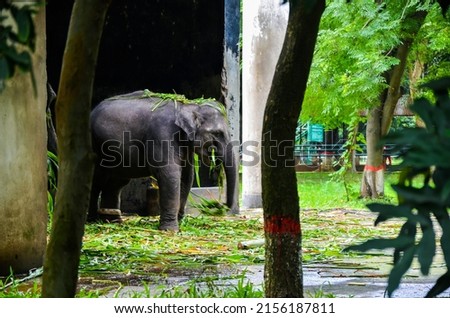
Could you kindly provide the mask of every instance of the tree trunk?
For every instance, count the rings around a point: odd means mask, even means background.
[[[91,106],[92,90],[99,45],[106,12],[111,0],[76,0],[73,8],[66,47],[64,55],[56,107],[58,142],[58,151],[60,165],[58,187],[51,235],[45,259],[42,292],[42,297],[74,297],[76,291],[80,253],[93,170],[93,159],[89,129],[89,117]]]
[[[46,130],[46,83],[47,79],[46,68],[45,13],[45,8],[41,7],[33,20],[36,33],[36,48],[32,56],[33,73],[36,79],[36,92],[34,88],[29,73],[16,71],[14,77],[6,81],[4,89],[0,94],[0,178],[2,186],[0,193],[0,276],[9,276],[12,270],[15,274],[27,273],[30,269],[42,267],[46,243],[48,215],[47,211]]]
[[[409,75],[410,89],[408,101],[408,105],[411,105],[413,101],[416,97],[418,88],[418,81],[422,78],[425,68],[424,62],[421,59],[420,54],[417,55],[413,68],[410,73]],[[416,122],[416,126],[420,127],[425,128],[425,125],[423,121],[419,116],[415,116]]]
[[[299,212],[299,201],[294,163],[293,150],[297,120],[299,116],[312,60],[321,16],[325,8],[325,0],[291,0],[287,30],[282,50],[278,62],[266,106],[263,125],[262,151],[262,184],[264,215],[264,224],[266,245],[265,270],[265,291],[266,297],[303,297],[303,283],[301,263],[301,232]]]
[[[401,96],[400,87],[405,70],[408,55],[412,42],[410,41],[405,41],[397,48],[397,52],[396,56],[399,60],[399,64],[395,65],[392,69],[390,73],[389,84],[387,91],[386,97],[384,101],[381,119],[381,128],[380,132],[381,136],[385,136],[388,132],[390,128],[392,121],[395,109],[398,101]]]
[[[379,145],[381,134],[381,114],[382,110],[381,107],[376,107],[369,110],[368,115],[366,133],[367,159],[363,174],[361,186],[361,196],[364,197],[377,198],[384,195],[384,175],[383,152]]]
[[[384,172],[385,168],[383,154],[383,150],[380,145],[381,138],[387,135],[391,125],[395,108],[400,97],[400,87],[406,66],[407,58],[412,44],[427,14],[425,11],[418,11],[406,19],[405,26],[405,35],[400,44],[395,51],[396,57],[399,61],[385,76],[389,87],[380,94],[380,106],[371,109],[368,114],[366,133],[367,147],[367,162],[364,171],[361,184],[361,196],[366,197],[377,198],[384,195]]]

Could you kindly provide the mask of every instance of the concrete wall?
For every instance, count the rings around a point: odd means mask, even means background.
[[[266,101],[269,93],[276,64],[278,60],[286,31],[288,15],[288,5],[280,5],[280,0],[253,0],[243,2],[243,66],[242,85],[243,89],[242,98],[243,102],[242,111],[243,122],[242,135],[243,146],[248,151],[243,151],[242,161],[243,165],[242,174],[242,204],[244,208],[257,208],[262,206],[261,166],[260,157],[261,137],[263,118]]]
[[[46,154],[46,83],[47,79],[46,70],[45,15],[45,10],[41,10],[36,17],[36,31],[38,35],[36,51],[33,57],[34,73],[37,84],[37,95],[34,94],[30,74],[21,74],[17,72],[14,78],[6,82],[6,89],[0,93],[0,247],[0,275],[9,274],[11,266],[15,274],[26,272],[30,269],[42,266],[44,253],[46,246],[46,233],[48,216],[46,207],[47,199]]]

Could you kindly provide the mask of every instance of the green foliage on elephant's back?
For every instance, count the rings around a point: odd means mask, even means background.
[[[161,106],[173,101],[176,108],[180,104],[195,104],[201,106],[208,106],[213,108],[217,110],[224,116],[226,116],[226,110],[225,106],[213,98],[204,98],[204,97],[193,99],[188,99],[185,95],[173,93],[161,93],[153,92],[147,89],[146,89],[141,97],[142,98],[157,98],[161,100],[156,103],[153,109],[156,109]]]
[[[173,93],[162,93],[154,92],[147,89],[141,92],[140,91],[128,94],[120,95],[111,97],[106,100],[126,100],[147,99],[151,100],[152,104],[152,110],[155,110],[163,106],[173,103],[176,108],[181,105],[191,105],[208,106],[217,110],[226,118],[227,116],[227,112],[225,106],[214,98],[204,98],[204,97],[193,99],[188,99],[185,95]]]

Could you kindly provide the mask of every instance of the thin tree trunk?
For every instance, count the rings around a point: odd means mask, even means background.
[[[89,129],[89,118],[93,84],[99,45],[106,13],[111,0],[76,0],[73,8],[66,47],[63,59],[61,78],[56,105],[57,128],[58,138],[58,151],[60,163],[60,170],[56,202],[51,235],[45,259],[42,292],[42,297],[74,297],[77,284],[79,260],[93,169],[93,157],[91,151],[91,143]]]
[[[368,115],[366,131],[367,151],[367,161],[364,170],[361,185],[361,196],[375,198],[384,196],[384,171],[385,169],[383,157],[383,150],[380,146],[381,137],[385,135],[389,130],[396,105],[400,96],[400,86],[402,77],[404,73],[410,42],[405,42],[398,47],[396,56],[399,60],[399,64],[393,67],[391,71],[386,74],[386,80],[390,85],[382,94],[380,98],[381,107],[376,107],[369,110]]]
[[[382,111],[381,107],[376,107],[369,110],[368,115],[366,133],[367,159],[362,178],[361,189],[361,196],[366,197],[377,198],[384,195],[384,174],[383,153],[382,148],[379,147],[381,126],[381,115]]]
[[[366,135],[367,145],[367,160],[362,179],[360,192],[362,197],[368,197],[377,198],[384,195],[384,172],[385,168],[383,154],[383,150],[380,146],[381,138],[385,136],[389,131],[396,106],[400,97],[400,86],[405,71],[408,54],[412,44],[427,14],[425,11],[417,11],[413,15],[406,19],[404,32],[406,34],[396,51],[396,56],[399,60],[399,64],[395,65],[390,71],[386,73],[386,82],[390,85],[380,96],[380,106],[372,109],[368,112]]]
[[[325,8],[325,0],[289,0],[290,7],[287,30],[283,46],[276,69],[264,114],[262,146],[262,184],[266,248],[265,273],[265,291],[266,297],[303,297],[303,283],[301,263],[301,233],[296,175],[293,164],[293,150],[295,131],[303,100],[315,46],[321,16]]]
[[[425,67],[423,62],[420,57],[420,54],[418,54],[412,70],[409,75],[410,89],[410,91],[408,101],[408,105],[411,105],[417,94],[417,90],[418,82],[421,79],[424,72]],[[425,128],[425,125],[423,121],[419,116],[415,116],[416,120],[416,126]]]
[[[399,60],[399,64],[393,67],[390,76],[389,86],[383,108],[381,120],[381,131],[380,129],[381,136],[385,136],[388,132],[390,128],[392,121],[395,109],[398,101],[401,96],[400,87],[406,66],[407,59],[409,51],[411,45],[411,41],[405,41],[398,47],[396,56]]]

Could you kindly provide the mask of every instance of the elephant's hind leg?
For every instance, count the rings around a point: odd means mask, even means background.
[[[121,216],[120,203],[120,196],[122,188],[129,183],[130,179],[123,179],[109,178],[102,188],[101,197],[100,209],[98,211],[99,219],[103,221],[110,222],[115,222],[120,223],[123,221]]]
[[[105,176],[103,176],[99,169],[96,167],[94,171],[94,172],[91,189],[90,196],[89,208],[87,216],[87,222],[94,222],[99,220],[98,210],[99,206],[98,204],[99,196],[103,186],[105,180]]]

